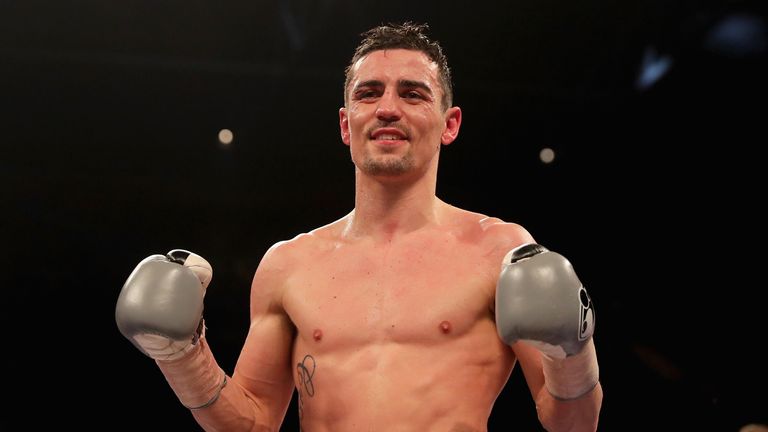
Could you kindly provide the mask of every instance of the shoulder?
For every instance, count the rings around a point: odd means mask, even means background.
[[[534,242],[532,235],[521,225],[517,223],[505,221],[497,217],[493,217],[483,214],[461,209],[455,208],[461,232],[466,237],[475,243],[501,248],[510,249],[525,243]]]
[[[501,263],[505,255],[512,249],[523,244],[535,242],[528,230],[518,223],[505,221],[497,217],[493,217],[460,209],[458,220],[460,220],[460,230],[462,239],[478,248],[478,252],[489,264],[490,268],[496,269],[496,265]]]
[[[332,248],[336,222],[306,233],[299,234],[291,239],[280,241],[272,245],[264,254],[256,270],[252,281],[251,290],[252,302],[281,303],[284,285],[301,267],[301,263],[311,261],[319,254]]]
[[[491,217],[487,217],[477,221],[482,233],[480,243],[486,255],[494,264],[501,263],[505,255],[512,249],[526,243],[531,243],[535,242],[532,235],[522,225],[512,222],[507,222],[497,218]]]
[[[487,288],[488,298],[493,299],[495,295],[495,287],[503,259],[509,251],[523,244],[535,242],[532,235],[521,224],[505,221],[497,217],[492,217],[482,214],[462,210],[459,214],[461,238],[468,247],[464,251],[473,250],[477,259],[477,272],[485,276],[488,283],[485,287]],[[493,307],[493,302],[491,302],[491,310]]]
[[[484,239],[512,248],[524,243],[534,242],[532,235],[522,226],[513,222],[506,222],[498,218],[492,217],[484,217],[478,221]]]
[[[287,262],[292,263],[299,259],[306,258],[316,253],[320,253],[334,247],[341,237],[343,231],[348,222],[349,214],[337,220],[304,233],[299,234],[291,239],[278,242],[271,246],[265,254],[262,260],[262,264],[275,265],[283,264]]]
[[[257,271],[282,272],[283,276],[303,260],[310,259],[316,254],[320,253],[332,247],[337,237],[337,222],[316,229],[306,233],[302,233],[297,235],[291,239],[278,242],[274,244],[268,249],[264,255]]]

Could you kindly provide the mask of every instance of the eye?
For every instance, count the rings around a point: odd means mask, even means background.
[[[374,90],[370,89],[362,89],[364,90],[360,90],[355,93],[355,98],[359,100],[371,99],[377,97],[379,93]]]
[[[404,94],[405,99],[406,98],[411,99],[423,99],[423,97],[419,92],[415,91],[409,91]]]

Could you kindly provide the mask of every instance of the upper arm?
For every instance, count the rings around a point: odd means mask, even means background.
[[[485,218],[481,223],[487,240],[492,246],[489,255],[491,262],[490,268],[493,273],[494,287],[494,296],[496,282],[500,274],[503,259],[510,250],[527,243],[535,243],[533,236],[523,227],[518,224],[506,222],[496,218]],[[517,359],[532,397],[536,400],[540,395],[541,390],[544,389],[544,378],[539,351],[524,343],[516,343],[510,347]],[[491,302],[492,308],[495,306],[495,302]]]
[[[541,352],[533,346],[523,341],[519,341],[510,346],[519,364],[531,395],[536,405],[537,415],[541,423],[547,430],[556,431],[594,431],[597,425],[597,420],[602,400],[602,389],[598,383],[595,390],[582,397],[575,400],[563,401],[554,398],[547,389],[545,382],[545,378]],[[494,231],[497,244],[494,259],[497,263],[495,270],[496,281],[500,273],[503,258],[509,251],[523,244],[536,242],[532,236],[523,228],[518,225],[504,223],[500,221],[489,227],[489,231]]]
[[[267,252],[259,265],[252,282],[250,300],[250,324],[249,331],[235,368],[233,379],[243,388],[273,425],[278,425],[282,422],[289,404],[293,390],[291,359],[294,330],[293,324],[283,308],[282,295],[285,278],[284,252],[280,251],[282,244],[277,244]]]
[[[496,218],[486,218],[480,221],[480,225],[483,233],[482,240],[484,250],[486,275],[491,282],[488,287],[491,299],[490,304],[491,313],[495,313],[495,290],[496,284],[499,278],[503,260],[507,253],[514,248],[523,244],[536,242],[530,233],[520,225],[513,223],[508,223]]]

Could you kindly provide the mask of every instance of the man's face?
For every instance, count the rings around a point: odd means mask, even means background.
[[[402,49],[373,51],[353,65],[351,82],[347,90],[346,107],[340,110],[340,123],[342,139],[345,144],[349,145],[353,161],[360,170],[369,175],[391,177],[425,169],[436,160],[441,144],[449,144],[456,138],[461,120],[461,112],[457,106],[444,111],[441,106],[443,91],[438,82],[438,66],[422,52]]]

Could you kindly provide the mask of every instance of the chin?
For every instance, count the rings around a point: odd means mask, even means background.
[[[366,160],[361,167],[362,171],[370,175],[388,177],[397,177],[408,173],[412,171],[413,167],[412,163],[410,161],[400,158],[395,159],[383,160]]]

